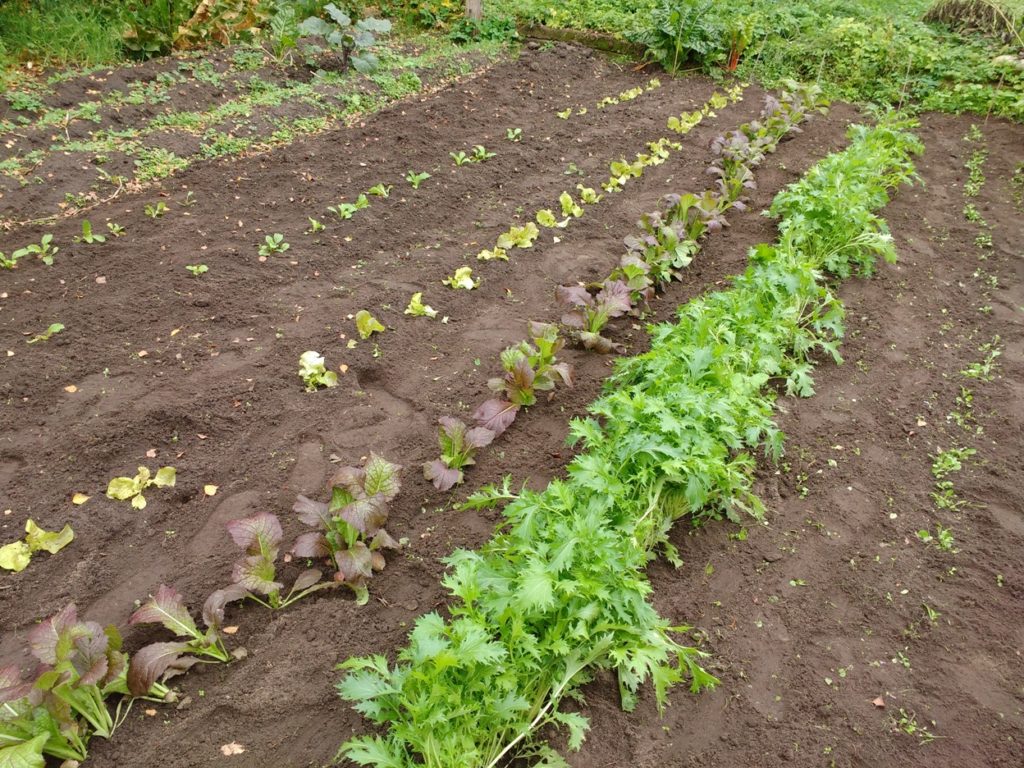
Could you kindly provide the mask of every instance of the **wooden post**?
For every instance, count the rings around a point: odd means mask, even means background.
[[[466,0],[466,17],[470,19],[478,22],[482,20],[482,0]]]

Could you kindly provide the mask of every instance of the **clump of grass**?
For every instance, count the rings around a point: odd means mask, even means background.
[[[977,32],[994,37],[1009,45],[1019,45],[1024,47],[1024,2],[1007,0],[996,2],[989,0],[937,0],[924,16],[924,21],[941,23],[959,32]]]
[[[43,65],[71,65],[92,66],[124,60],[122,37],[123,27],[122,20],[127,10],[127,0],[11,0],[0,4],[0,67],[6,68],[28,61]]]

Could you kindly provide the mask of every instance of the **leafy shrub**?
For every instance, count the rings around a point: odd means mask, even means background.
[[[370,51],[376,43],[378,36],[390,33],[392,24],[387,19],[366,18],[353,22],[351,17],[331,2],[323,8],[329,20],[313,16],[306,19],[298,26],[303,35],[319,36],[341,56],[341,71],[346,71],[351,67],[362,73],[370,73],[378,67],[379,59]]]

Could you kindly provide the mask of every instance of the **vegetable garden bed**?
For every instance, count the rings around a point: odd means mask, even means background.
[[[93,740],[88,765],[321,765],[366,724],[332,692],[338,661],[399,648],[416,616],[445,607],[440,559],[457,547],[477,547],[489,537],[498,515],[488,510],[454,512],[450,503],[466,494],[435,491],[418,467],[437,458],[436,420],[447,415],[470,421],[506,346],[523,338],[527,321],[558,321],[555,287],[604,279],[620,262],[621,242],[641,215],[659,207],[663,194],[712,188],[710,139],[758,117],[764,94],[754,85],[714,108],[682,136],[666,129],[668,119],[710,104],[717,86],[705,78],[653,79],[588,52],[558,45],[500,65],[433,96],[400,104],[354,127],[307,138],[267,154],[226,163],[200,162],[151,189],[88,211],[97,232],[114,222],[125,232],[102,243],[82,243],[79,218],[7,234],[5,252],[54,234],[54,267],[27,256],[14,271],[1,273],[0,347],[14,352],[4,359],[0,507],[12,509],[3,532],[21,530],[29,516],[51,531],[70,521],[75,544],[0,583],[3,618],[0,657],[18,659],[31,626],[73,600],[90,620],[121,623],[163,583],[174,586],[191,606],[229,582],[238,551],[224,527],[231,520],[272,512],[282,519],[286,545],[306,529],[290,511],[297,493],[320,499],[336,466],[359,464],[371,451],[404,465],[402,493],[391,503],[388,531],[403,543],[369,584],[369,605],[359,606],[347,590],[326,590],[272,615],[255,605],[228,606],[229,646],[248,653],[232,665],[199,666],[171,683],[182,688],[179,706],[137,704],[112,741]],[[712,235],[676,283],[652,301],[648,318],[669,319],[676,305],[716,287],[745,266],[748,247],[776,236],[758,212],[817,159],[843,147],[853,109],[836,105],[784,140],[756,171],[747,211],[729,211],[729,227]],[[574,366],[574,387],[545,392],[465,468],[468,491],[508,473],[538,490],[561,473],[573,452],[564,446],[570,416],[581,415],[610,371],[609,358],[569,346],[557,355]],[[670,729],[693,712],[686,748],[700,760],[718,759],[699,745],[730,730],[717,713],[743,684],[732,648],[701,623],[713,670],[727,685],[696,700],[676,692]],[[679,532],[672,538],[687,564],[681,571],[652,567],[662,614],[682,622],[705,619],[694,585],[715,575],[692,552],[725,552],[727,529],[715,526],[694,545]],[[663,732],[644,691],[629,726],[631,756],[597,733],[574,764],[671,764],[676,731]],[[648,143],[667,138],[682,145],[574,218],[559,196],[583,197],[579,185],[599,192],[611,164],[653,152]],[[177,468],[174,488],[150,488],[145,509],[103,498],[108,479],[143,466]],[[512,226],[526,226],[542,208],[571,219],[565,227],[541,227],[532,248],[507,248],[509,260],[480,260]],[[321,352],[338,385],[307,393],[295,370],[307,349]],[[608,335],[632,354],[648,346],[639,318],[613,318]],[[820,705],[808,680],[795,711],[786,747],[813,732],[804,712]],[[591,692],[591,711],[609,734],[623,728],[600,679]],[[1001,260],[1015,211],[1001,203],[988,212]],[[166,639],[164,631],[136,626],[128,636],[129,649]],[[466,265],[480,284],[468,292],[441,283]],[[1009,339],[1020,322],[1000,312],[982,318]],[[751,531],[747,554],[759,554],[777,528]],[[752,728],[782,715],[748,700]],[[717,574],[718,601],[738,598],[739,583]],[[456,165],[448,152],[472,154],[478,144],[495,157]],[[930,237],[932,230],[908,214],[902,236]],[[404,311],[415,292],[438,316],[415,316]],[[993,568],[1016,580],[1005,548],[993,555]],[[830,554],[815,550],[821,559],[799,564],[808,574],[827,570]],[[39,344],[23,343],[57,321],[65,328]],[[1021,132],[1000,123],[994,135],[1009,147]],[[936,120],[930,127],[939,138],[964,124]],[[358,311],[367,310],[386,330],[356,324]],[[740,561],[743,577],[756,582],[756,557]],[[359,206],[359,196],[378,184],[391,189]],[[792,403],[797,415],[821,399]],[[282,564],[289,584],[301,567]],[[92,497],[82,505],[71,504],[75,492]],[[716,574],[730,573],[724,556]]]

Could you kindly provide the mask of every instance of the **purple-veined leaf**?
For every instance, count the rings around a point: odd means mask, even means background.
[[[341,488],[348,492],[352,498],[360,498],[364,496],[365,470],[361,468],[350,466],[346,466],[338,469],[332,478],[330,484],[334,488]]]
[[[386,505],[381,495],[366,499],[356,500],[339,511],[336,515],[364,535],[371,535],[383,525],[387,519]]]
[[[519,399],[521,404],[531,405],[535,399],[533,395],[533,387],[536,376],[528,358],[524,356],[518,360],[513,369],[508,376],[510,387],[513,391],[514,397],[509,398],[514,401]]]
[[[75,652],[71,658],[72,665],[79,676],[81,683],[87,685],[97,684],[107,676],[109,661],[107,654],[109,639],[99,625],[89,622],[88,627],[88,633],[75,639]]]
[[[280,522],[276,515],[268,513],[259,513],[250,517],[229,521],[226,526],[230,535],[236,544],[250,555],[264,554],[271,558],[275,557],[283,535]]]
[[[610,318],[618,317],[628,312],[632,307],[630,291],[626,283],[620,280],[609,280],[604,283],[601,291],[597,294],[596,303],[605,313]]]
[[[395,498],[400,490],[399,474],[402,468],[398,465],[387,461],[371,451],[365,467],[363,487],[367,496],[371,497],[379,494],[387,502]]]
[[[179,637],[199,637],[200,633],[186,606],[181,595],[174,588],[161,584],[156,594],[131,615],[128,623],[132,625],[143,623],[159,623]]]
[[[298,495],[292,509],[298,516],[300,521],[307,525],[315,528],[326,529],[330,523],[329,504],[312,500],[302,495]]]
[[[225,608],[228,603],[235,602],[242,599],[246,596],[246,589],[237,584],[233,584],[227,587],[216,590],[209,595],[204,603],[202,610],[202,619],[206,627],[218,631],[223,624]]]
[[[170,670],[180,666],[181,655],[189,650],[189,646],[185,643],[177,642],[160,642],[148,645],[139,650],[130,660],[127,678],[127,682],[129,690],[133,696],[143,696],[147,694],[154,683]]]
[[[67,644],[67,637],[69,632],[77,623],[77,610],[75,604],[71,603],[56,614],[44,620],[28,634],[31,654],[44,664],[53,665],[58,662],[58,644],[63,642]]]
[[[582,329],[586,327],[586,315],[580,311],[567,313],[562,315],[561,319],[561,323],[567,327],[575,329]]]
[[[319,569],[306,569],[296,578],[291,590],[294,593],[303,591],[312,587],[321,581],[323,574]]]
[[[316,558],[330,556],[330,549],[327,540],[323,534],[316,532],[301,534],[296,540],[291,550],[292,554],[298,557],[309,558]]]
[[[274,581],[275,569],[273,561],[261,555],[247,556],[235,563],[232,572],[232,581],[251,592],[266,595],[270,595],[283,589],[283,584]]]
[[[549,372],[556,375],[561,381],[564,386],[571,387],[573,386],[573,381],[572,376],[573,370],[571,364],[567,363],[557,363],[549,366]]]
[[[341,577],[341,581],[355,583],[372,575],[372,552],[364,543],[357,541],[352,548],[337,551],[333,556],[338,569],[338,573]]]
[[[453,441],[460,441],[464,435],[467,427],[462,421],[456,418],[448,416],[443,416],[438,419],[441,429],[447,437]]]
[[[557,326],[552,323],[544,323],[532,320],[528,322],[528,332],[531,338],[553,338],[557,336]]]
[[[461,470],[448,467],[443,461],[437,459],[423,464],[424,475],[425,479],[431,481],[438,490],[445,491],[462,482],[463,474]]]
[[[33,690],[33,681],[22,681],[20,669],[15,665],[11,665],[6,667],[0,668],[0,704],[21,699],[28,695]]]
[[[520,407],[512,403],[498,399],[490,399],[481,404],[473,413],[472,418],[478,426],[483,427],[491,431],[496,437],[503,433],[514,421]]]
[[[475,450],[485,447],[491,444],[495,437],[494,430],[481,426],[469,429],[466,433],[464,440],[464,445],[468,448]]]
[[[393,539],[387,531],[382,528],[376,532],[370,545],[371,551],[382,548],[395,549],[401,548],[399,542]]]
[[[583,285],[573,285],[571,286],[558,286],[556,289],[556,300],[569,306],[576,307],[588,307],[594,305],[594,299]]]

